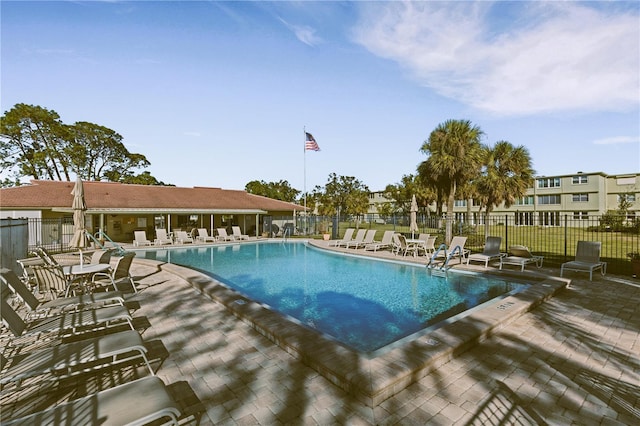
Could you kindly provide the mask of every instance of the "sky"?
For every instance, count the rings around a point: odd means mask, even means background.
[[[243,189],[250,180],[285,181],[302,192],[326,184],[330,174],[353,176],[374,192],[401,181],[403,175],[415,174],[417,165],[428,157],[419,150],[437,125],[451,119],[469,120],[483,131],[482,142],[490,146],[501,140],[528,148],[537,176],[598,172],[615,174],[640,173],[640,2],[610,1],[532,1],[354,2],[83,1],[1,1],[0,105],[3,114],[20,102],[55,110],[66,125],[85,120],[117,131],[129,151],[145,155],[152,165],[146,170],[163,182],[185,187],[200,186]],[[321,151],[304,151],[304,130],[314,135]]]

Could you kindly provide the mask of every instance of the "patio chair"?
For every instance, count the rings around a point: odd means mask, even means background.
[[[208,231],[204,228],[198,228],[197,233],[198,231],[198,237],[197,235],[196,240],[206,243],[207,242],[213,242],[217,241],[216,237],[208,235]]]
[[[392,230],[388,230],[384,232],[384,233],[381,241],[377,242],[376,241],[366,244],[364,248],[366,250],[373,250],[374,252],[380,249],[391,248],[393,236],[395,232]]]
[[[499,269],[502,269],[503,265],[507,264],[519,266],[521,267],[521,272],[525,270],[526,265],[530,263],[536,263],[537,268],[541,268],[543,263],[543,256],[533,255],[530,251],[528,247],[519,245],[509,246],[509,255],[500,258],[500,265]]]
[[[226,241],[233,241],[236,239],[232,236],[228,235],[225,228],[217,228],[218,238],[219,240]]]
[[[90,261],[91,264],[106,264],[110,263],[111,256],[112,254],[112,250],[104,250],[100,249],[102,250],[97,250],[94,252],[92,254]]]
[[[467,255],[467,265],[469,265],[469,261],[484,262],[484,267],[487,268],[490,261],[494,260],[498,260],[502,257],[506,256],[506,253],[501,253],[500,249],[502,238],[498,237],[488,236],[486,240],[484,248],[482,253],[475,253]]]
[[[241,230],[239,226],[232,226],[232,233],[233,237],[237,240],[249,240],[249,236],[245,234],[242,234]]]
[[[124,298],[121,292],[114,291],[110,292],[103,292],[70,297],[64,297],[42,302],[38,300],[13,271],[5,268],[0,269],[0,276],[3,282],[9,286],[25,304],[30,309],[25,319],[50,316],[54,312],[74,310],[79,310],[86,307],[103,307],[117,305],[124,306]]]
[[[109,367],[139,359],[144,362],[151,375],[155,374],[146,355],[148,351],[139,333],[133,330],[129,330],[57,345],[30,352],[20,353],[5,359],[5,366],[0,377],[0,385],[16,382],[19,387],[22,381],[29,378],[51,374],[50,380],[54,381],[71,376],[83,371],[84,365],[90,365],[91,370],[105,367]]]
[[[358,241],[348,242],[346,246],[344,247],[348,248],[352,247],[356,249],[363,247],[374,242],[375,240],[375,235],[377,232],[377,230],[371,229],[372,230],[367,230],[364,237],[362,241]]]
[[[168,236],[166,229],[155,228],[156,235],[156,239],[154,241],[154,245],[166,245],[173,244],[173,240]]]
[[[133,242],[134,246],[150,246],[152,245],[151,241],[148,240],[146,236],[146,232],[144,231],[134,231],[134,238]]]
[[[33,266],[32,269],[38,289],[41,294],[49,293],[52,300],[61,297],[68,297],[70,293],[75,295],[76,291],[83,292],[82,280],[78,278],[75,279],[65,274],[61,266],[48,266]]]
[[[605,262],[600,260],[601,242],[591,241],[578,241],[577,246],[575,260],[563,263],[561,266],[561,278],[565,269],[577,272],[589,272],[589,278],[592,282],[593,272],[595,270],[599,269],[603,277],[606,273],[607,262]]]
[[[353,240],[353,236],[355,232],[355,228],[347,228],[342,239],[338,239],[329,241],[328,246],[332,246],[337,247],[346,243]]]
[[[81,334],[86,331],[95,331],[120,326],[126,322],[131,330],[134,330],[130,313],[124,306],[116,306],[63,313],[59,315],[25,322],[7,302],[5,295],[8,290],[3,282],[0,282],[2,289],[2,297],[0,301],[0,314],[3,320],[16,338],[8,342],[9,346],[19,345],[18,341],[24,338],[34,338],[41,339],[55,334],[54,338]]]
[[[130,285],[134,293],[138,292],[135,282],[130,274],[130,269],[133,259],[137,255],[132,252],[128,252],[117,259],[115,266],[109,273],[97,273],[92,276],[92,286],[103,286],[101,287],[112,285],[115,291],[119,291],[118,285],[125,283]]]
[[[84,397],[54,406],[48,409],[31,414],[20,418],[8,419],[3,418],[3,425],[10,426],[42,424],[78,425],[82,424],[101,425],[142,425],[162,420],[164,425],[167,421],[174,425],[178,425],[182,413],[179,405],[170,394],[163,381],[155,375],[139,379],[88,395]]]
[[[35,278],[32,268],[34,266],[40,266],[45,264],[44,260],[40,256],[31,257],[22,259],[17,259],[16,261],[22,269],[22,280],[27,283],[30,288],[35,289],[37,288],[37,284]]]
[[[394,245],[395,249],[395,254],[399,254],[402,253],[403,257],[410,253],[415,257],[418,255],[418,245],[413,243],[408,243],[405,236],[401,234],[396,233],[393,237],[395,241]]]

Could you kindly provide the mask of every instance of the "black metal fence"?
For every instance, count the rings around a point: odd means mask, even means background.
[[[487,218],[482,217],[477,221],[458,218],[452,225],[453,235],[462,235],[468,238],[465,247],[474,251],[481,251],[485,240],[485,234],[502,237],[502,251],[506,252],[511,245],[525,245],[535,254],[544,256],[544,265],[557,266],[574,257],[578,240],[598,241],[602,242],[601,259],[608,262],[608,271],[615,274],[631,275],[630,259],[626,255],[631,252],[640,252],[640,219],[601,217],[576,218],[571,215],[558,215],[551,225],[524,225],[519,222],[517,214],[492,214]],[[272,222],[279,229],[272,236],[284,236],[283,230],[287,230],[287,236],[319,236],[326,233],[332,238],[342,237],[345,229],[349,227],[376,229],[380,231],[391,230],[410,235],[410,223],[408,215],[398,215],[384,218],[374,215],[368,215],[365,221],[354,217],[292,216],[273,217]],[[29,228],[28,248],[32,249],[37,246],[43,246],[55,252],[70,251],[68,245],[73,233],[73,221],[69,218],[59,219],[29,219]],[[427,233],[437,236],[436,244],[444,243],[445,227],[445,219],[430,215],[417,215],[418,233]]]
[[[562,263],[574,259],[577,242],[582,240],[602,242],[601,259],[609,263],[606,271],[621,275],[631,275],[630,258],[626,255],[631,252],[640,252],[640,219],[614,218],[610,216],[590,216],[586,218],[577,218],[572,215],[558,215],[551,225],[524,225],[519,223],[517,214],[492,214],[487,218],[481,217],[479,221],[465,221],[464,217],[456,219],[452,225],[453,235],[467,236],[465,247],[473,251],[482,251],[486,235],[503,237],[501,251],[507,252],[509,245],[525,245],[535,254],[544,256],[544,264],[550,266],[558,266]],[[366,221],[354,218],[342,217],[338,222],[338,230],[334,234],[341,237],[347,227],[354,227],[376,229],[382,231],[390,229],[411,236],[409,215],[401,215],[382,218],[374,215],[368,215]],[[417,215],[418,233],[426,233],[437,236],[436,245],[444,243],[446,221],[442,218],[433,216]],[[336,223],[335,218],[317,218],[317,223],[328,224],[330,228]],[[334,235],[333,228],[329,232]]]

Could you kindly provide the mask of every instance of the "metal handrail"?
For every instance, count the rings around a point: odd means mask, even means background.
[[[429,269],[433,268],[432,267],[432,262],[437,256],[440,251],[444,251],[446,257],[446,251],[447,247],[445,244],[441,244],[438,248],[433,254],[430,258],[429,261],[426,266]],[[443,267],[439,268],[442,269],[442,268]]]
[[[102,249],[107,249],[104,244],[99,241],[104,240],[109,241],[112,245],[116,249],[117,253],[121,255],[125,253],[124,248],[117,243],[112,240],[107,234],[100,230],[96,232],[95,236],[88,232],[86,232],[87,236],[96,244]]]

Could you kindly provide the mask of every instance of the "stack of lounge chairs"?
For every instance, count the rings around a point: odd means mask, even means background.
[[[166,358],[166,350],[159,341],[144,342],[139,324],[144,322],[132,317],[126,303],[129,293],[113,290],[113,274],[106,279],[107,285],[98,288],[104,291],[81,295],[40,300],[32,292],[31,277],[21,277],[11,270],[3,268],[0,272],[0,314],[8,330],[3,331],[0,358],[0,397],[9,401],[2,409],[2,425],[58,424],[73,425],[96,424],[111,425],[161,423],[176,424],[187,416],[180,402],[184,397],[175,398],[173,389],[156,376],[152,363]],[[61,403],[48,402],[57,400],[61,389],[70,389]],[[124,374],[133,368],[134,374]],[[96,382],[103,383],[96,388]]]

